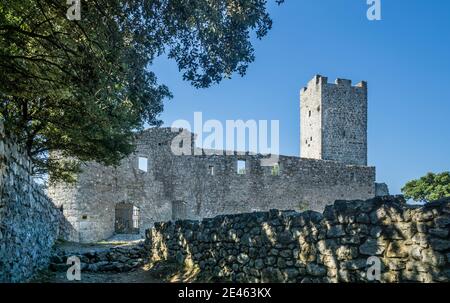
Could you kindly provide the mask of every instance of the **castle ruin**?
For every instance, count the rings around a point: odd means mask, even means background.
[[[143,233],[156,222],[183,219],[197,219],[208,218],[223,214],[232,214],[273,209],[302,211],[307,210],[321,211],[336,200],[363,200],[388,194],[386,185],[375,183],[375,168],[367,165],[367,83],[362,82],[353,87],[350,80],[337,79],[335,84],[328,83],[326,77],[316,76],[300,92],[301,142],[301,157],[279,156],[277,168],[262,166],[260,161],[267,156],[236,152],[231,155],[218,152],[212,155],[203,151],[198,155],[174,155],[171,150],[171,142],[177,135],[196,137],[185,130],[166,128],[150,128],[137,135],[135,153],[124,159],[118,167],[108,167],[95,163],[85,164],[74,186],[62,183],[52,185],[47,192],[55,204],[62,209],[65,217],[72,226],[69,240],[80,242],[92,242],[108,238],[116,233]],[[238,163],[244,163],[245,169],[238,170]],[[198,150],[192,141],[190,148]]]

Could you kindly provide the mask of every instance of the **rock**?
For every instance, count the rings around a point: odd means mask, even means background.
[[[368,215],[364,213],[360,213],[356,218],[356,222],[358,223],[362,223],[366,224],[370,223],[370,219]]]
[[[270,267],[268,268],[266,268],[261,271],[261,278],[263,283],[276,283],[285,282],[286,280],[285,276],[282,273],[279,269]]]
[[[444,228],[450,225],[450,217],[440,217],[435,219],[435,224],[441,228]]]
[[[53,263],[59,264],[64,263],[65,263],[62,257],[58,255],[54,255],[50,257],[50,262]]]
[[[299,270],[295,268],[286,268],[284,271],[284,272],[287,276],[288,280],[291,280],[296,281],[294,280],[298,277],[299,273]]]
[[[330,239],[328,240],[321,240],[317,243],[317,247],[320,253],[324,255],[333,255],[338,246],[335,240]]]
[[[361,245],[359,249],[360,253],[365,255],[374,256],[380,255],[385,251],[385,247],[384,244],[378,243],[377,240],[372,239],[368,239],[365,243]]]
[[[391,270],[394,271],[398,271],[402,270],[406,268],[406,260],[398,259],[383,259],[383,262],[381,262]]]
[[[433,249],[438,251],[442,251],[450,249],[450,240],[436,239],[431,239],[430,244],[430,245]]]
[[[401,273],[397,271],[393,271],[395,272],[390,272],[382,273],[381,277],[382,281],[389,283],[397,283],[401,281]]]
[[[290,258],[292,258],[293,254],[294,253],[290,250],[283,250],[280,252],[280,256],[287,259]]]
[[[424,248],[427,248],[428,246],[428,242],[427,235],[423,233],[418,233],[411,238],[412,242],[419,245]]]
[[[239,270],[239,264],[235,263],[234,264],[233,262],[232,267],[233,272],[238,272]]]
[[[274,248],[269,251],[269,255],[276,256],[278,256],[279,252],[277,249]]]
[[[248,255],[243,253],[242,253],[238,255],[237,259],[240,264],[246,264],[248,263],[250,259]]]
[[[327,270],[333,269],[337,269],[339,262],[335,256],[331,256],[325,255],[321,258],[322,263],[329,269]]]
[[[307,273],[313,276],[319,277],[320,276],[325,276],[327,273],[327,271],[325,267],[314,263],[309,263],[306,268],[307,269]]]
[[[413,259],[417,260],[421,260],[422,258],[422,250],[423,248],[417,245],[415,245],[411,247],[410,253]]]
[[[265,264],[269,266],[271,266],[275,264],[276,262],[276,258],[272,256],[269,256],[269,257],[265,259]]]
[[[351,270],[355,270],[359,269],[366,268],[367,264],[367,259],[357,259],[355,260],[350,260],[343,263],[342,266],[343,269]]]
[[[390,258],[407,258],[409,254],[409,250],[402,242],[398,241],[395,241],[390,243],[387,249],[386,256]]]
[[[428,230],[430,235],[442,238],[446,238],[449,234],[449,229],[447,228],[433,228]]]
[[[336,255],[338,260],[346,260],[356,258],[358,255],[358,250],[356,247],[350,246],[340,246],[336,251]]]
[[[263,267],[264,269],[264,261],[262,259],[259,259],[255,260],[255,265],[254,265],[256,269],[261,270]]]
[[[374,238],[377,238],[381,236],[382,232],[382,228],[379,226],[375,226],[371,228],[370,232],[370,236]]]
[[[286,231],[284,232],[280,232],[282,233],[278,234],[278,240],[282,245],[286,245],[293,242],[294,241],[293,236],[290,232]]]
[[[236,282],[241,283],[246,282],[246,275],[243,273],[238,273],[236,276]]]
[[[340,243],[343,244],[360,244],[360,237],[356,235],[354,236],[349,236],[343,237],[340,239]]]
[[[329,228],[327,232],[327,237],[331,238],[335,238],[340,237],[345,235],[345,232],[342,226],[343,225],[334,225]]]
[[[422,257],[421,261],[426,264],[428,264],[434,266],[444,266],[446,263],[446,256],[436,251],[434,251],[429,249],[427,250],[423,250],[421,254],[423,256]]]

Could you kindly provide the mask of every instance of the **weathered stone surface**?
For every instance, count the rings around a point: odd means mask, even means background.
[[[342,263],[342,267],[343,269],[356,270],[361,269],[366,267],[367,261],[366,259],[359,259],[355,260],[352,260]]]
[[[449,234],[449,228],[433,228],[428,230],[430,235],[442,238],[446,238]]]
[[[404,258],[408,257],[410,248],[404,245],[403,244],[403,243],[399,241],[394,241],[396,242],[391,242],[388,246],[386,254],[387,257],[392,258]]]
[[[31,169],[31,162],[23,148],[17,144],[13,136],[7,134],[3,126],[2,118],[0,116],[0,282],[22,282],[32,278],[33,274],[49,265],[52,251],[52,246],[59,237],[63,235],[64,230],[69,230],[60,211],[46,195],[43,187],[35,183],[30,173]]]
[[[342,228],[342,225],[335,225],[330,227],[327,232],[327,237],[332,238],[340,237],[346,234],[345,233],[343,226]]]
[[[321,276],[325,276],[327,272],[326,268],[323,266],[313,263],[309,263],[306,268],[307,268],[307,273],[313,276],[319,277]]]
[[[65,271],[70,267],[66,263],[68,257],[75,256],[81,259],[82,271],[95,272],[126,272],[143,265],[146,259],[144,256],[147,256],[146,249],[143,242],[136,244],[122,247],[120,246],[96,251],[70,250],[66,250],[63,248],[57,248],[51,260],[50,269],[53,271]],[[189,258],[181,252],[179,250],[175,256],[176,261],[180,263],[185,263],[189,262]]]
[[[362,254],[372,256],[380,255],[384,252],[385,248],[384,244],[380,243],[377,239],[368,239],[365,243],[361,245],[359,249],[361,253]]]
[[[436,239],[431,239],[430,243],[431,247],[435,250],[441,251],[448,250],[450,249],[450,240]]]
[[[325,214],[312,219],[313,212],[297,213],[288,213],[274,210],[262,217],[254,213],[219,217],[197,222],[188,229],[198,230],[186,245],[190,251],[198,251],[192,256],[192,262],[204,271],[208,271],[209,265],[213,268],[218,265],[231,271],[222,271],[220,276],[213,271],[213,278],[222,281],[228,281],[239,274],[239,281],[254,281],[255,277],[261,281],[272,282],[358,282],[367,281],[366,270],[377,264],[372,257],[377,256],[380,262],[381,282],[449,282],[450,278],[448,267],[450,254],[448,244],[450,236],[441,231],[434,218],[444,218],[450,214],[443,211],[450,202],[449,198],[435,206],[429,205],[422,208],[408,207],[400,197],[384,197],[365,201],[338,201],[336,205],[328,206]],[[179,251],[180,247],[164,240],[176,238],[183,230],[168,229],[158,224],[146,235],[154,235],[146,240],[151,248],[151,255],[160,260],[165,258],[166,251],[160,248],[166,248],[170,251]],[[204,231],[204,226],[214,229],[224,229],[221,233],[226,234],[227,227],[233,230],[236,239],[225,252],[226,259],[221,258],[223,247],[229,243],[206,243],[196,240],[195,234]],[[247,226],[259,226],[261,235],[267,235],[268,240],[256,248],[250,248],[245,244],[248,233]],[[384,217],[376,217],[375,223],[358,223],[356,219],[371,209],[376,215],[378,209]],[[422,218],[424,227],[418,228],[416,218]],[[187,248],[182,248],[184,253],[189,254]],[[420,216],[420,212],[425,212],[426,216]]]
[[[362,81],[359,85],[353,86],[350,80],[341,79],[337,79],[335,83],[328,83],[328,78],[317,74],[300,93],[301,103],[300,102],[301,126],[301,156],[305,158],[322,159],[342,162],[347,164],[362,165],[367,165],[367,83]],[[342,134],[336,135],[335,124],[343,125],[343,129],[351,129],[351,134]]]

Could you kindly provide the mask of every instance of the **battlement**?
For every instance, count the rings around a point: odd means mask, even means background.
[[[329,83],[328,81],[328,77],[326,77],[316,74],[313,79],[308,82],[307,86],[302,88],[301,93],[307,92],[306,91],[310,88],[314,88],[326,86],[345,87],[350,87],[360,89],[367,89],[367,83],[366,81],[362,81],[356,84],[357,85],[352,85],[352,80],[340,78],[337,78],[334,83]]]
[[[332,83],[328,83],[328,78],[320,75],[315,75],[301,91],[300,95],[301,135],[301,157],[336,161],[348,164],[361,165],[367,165],[367,82],[363,81],[353,85],[351,80],[339,78]]]

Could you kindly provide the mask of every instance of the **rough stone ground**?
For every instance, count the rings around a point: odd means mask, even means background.
[[[159,283],[163,281],[153,276],[152,273],[147,270],[143,267],[131,272],[117,273],[81,273],[81,281],[68,281],[65,272],[55,272],[47,271],[43,272],[31,282],[42,283]]]
[[[53,271],[49,269],[40,272],[29,282],[36,283],[151,283],[174,282],[186,282],[193,281],[197,273],[181,271],[177,264],[165,263],[160,263],[153,266],[145,264],[127,272],[99,272],[81,271],[81,281],[68,281],[65,271]],[[54,246],[54,251],[63,251],[67,254],[72,254],[76,255],[88,252],[101,252],[110,251],[118,247],[122,248],[131,247],[141,244],[143,240],[139,235],[116,235],[111,238],[100,242],[89,244],[84,244],[69,242],[61,242]]]
[[[34,283],[163,283],[170,282],[174,283],[181,282],[202,282],[201,278],[197,277],[197,272],[193,271],[187,272],[179,269],[178,265],[165,263],[162,263],[152,267],[145,265],[133,271],[120,273],[114,272],[103,273],[81,272],[81,281],[68,281],[65,272],[53,272],[49,270],[40,272],[31,282]]]

